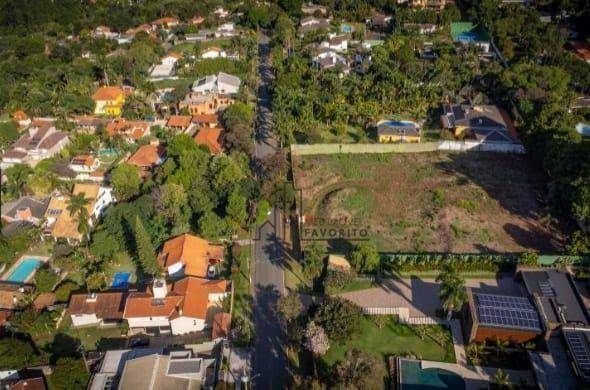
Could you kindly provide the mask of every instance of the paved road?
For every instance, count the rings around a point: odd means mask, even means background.
[[[252,378],[254,389],[279,389],[285,387],[287,363],[284,352],[283,332],[276,314],[276,303],[280,295],[284,293],[284,277],[282,264],[284,257],[280,239],[282,235],[280,214],[275,208],[265,222],[257,231],[255,239],[254,298],[253,306],[256,335]],[[259,36],[259,63],[260,85],[258,93],[258,119],[257,123],[255,157],[262,158],[274,154],[277,149],[277,143],[272,134],[273,123],[268,86],[272,81],[273,75],[270,59],[269,38],[262,32]]]

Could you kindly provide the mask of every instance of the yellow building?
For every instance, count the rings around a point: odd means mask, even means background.
[[[418,143],[421,141],[420,130],[416,123],[408,121],[398,121],[382,120],[377,125],[377,138],[379,143]]]
[[[100,87],[94,94],[92,97],[95,103],[95,108],[94,113],[97,115],[120,116],[125,100],[125,95],[122,89],[118,87]]]

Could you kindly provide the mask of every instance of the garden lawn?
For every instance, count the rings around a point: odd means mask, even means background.
[[[387,356],[394,355],[402,355],[411,354],[419,358],[427,360],[448,362],[455,363],[454,352],[452,342],[448,343],[446,348],[442,347],[431,338],[427,336],[422,341],[410,326],[397,323],[395,317],[390,316],[384,325],[380,330],[373,320],[374,317],[364,316],[361,322],[361,330],[359,334],[343,344],[332,345],[323,359],[325,363],[331,366],[338,361],[343,359],[346,352],[351,349],[358,349],[364,352],[382,357],[384,360]],[[445,330],[446,333],[450,335],[448,330]],[[432,326],[432,329],[439,326]],[[443,331],[440,327],[438,331]]]
[[[0,121],[0,146],[6,147],[13,143],[17,139],[19,135],[19,131],[15,125],[12,121]]]
[[[246,319],[251,318],[252,311],[251,307],[252,299],[250,284],[250,260],[251,246],[244,246],[239,249],[240,250],[234,249],[238,253],[232,253],[234,260],[237,264],[238,269],[237,273],[232,274],[232,278],[234,289],[233,316],[241,316]]]
[[[85,351],[89,351],[96,350],[99,345],[99,342],[103,339],[118,339],[122,338],[122,329],[120,326],[116,326],[104,328],[94,327],[86,327],[77,329],[72,327],[71,322],[71,318],[66,313],[58,332],[62,332],[80,341],[80,345],[84,348]]]

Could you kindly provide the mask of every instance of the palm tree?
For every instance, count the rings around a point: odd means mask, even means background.
[[[439,298],[441,299],[443,307],[447,312],[447,320],[450,321],[453,311],[460,309],[467,299],[467,295],[465,289],[465,281],[460,275],[456,267],[451,263],[446,263],[442,272],[438,275],[436,281],[442,284],[439,294]]]
[[[498,360],[500,356],[506,352],[507,347],[507,343],[503,341],[496,337],[495,342],[496,353]]]
[[[483,345],[484,344],[476,343],[472,343],[467,346],[467,351],[469,358],[469,359],[473,365],[480,365],[481,361],[481,359],[484,355],[485,353],[485,349]]]
[[[502,370],[503,369],[498,369],[494,378],[498,385],[500,389],[509,389],[510,387],[510,380],[509,375]]]
[[[88,199],[86,199],[84,192],[71,196],[67,209],[71,216],[76,218],[78,222],[78,231],[83,237],[87,237],[90,229],[88,208],[87,207],[89,203]]]

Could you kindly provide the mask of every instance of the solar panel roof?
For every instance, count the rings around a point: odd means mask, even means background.
[[[481,325],[488,326],[527,330],[537,332],[542,332],[540,319],[536,309],[528,299],[529,298],[488,294],[473,294],[479,322]]]
[[[588,338],[589,334],[588,330],[582,331],[583,330],[563,329],[563,333],[567,343],[570,352],[573,357],[574,363],[580,376],[586,381],[590,381],[590,347]]]

